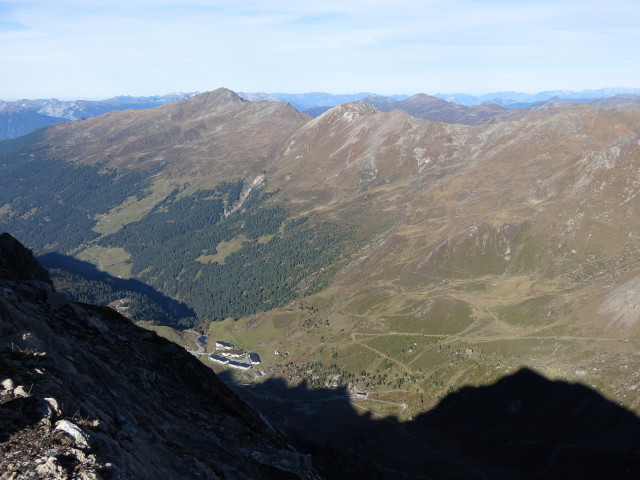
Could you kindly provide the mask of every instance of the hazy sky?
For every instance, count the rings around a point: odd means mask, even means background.
[[[0,2],[0,98],[7,100],[20,98],[101,99],[121,94],[150,95],[179,91],[205,91],[224,86],[236,91],[296,93],[318,91],[334,93],[374,92],[382,94],[405,93],[483,93],[504,90],[532,92],[554,89],[578,90],[620,86],[640,88],[640,0],[383,0],[125,0],[22,0]]]

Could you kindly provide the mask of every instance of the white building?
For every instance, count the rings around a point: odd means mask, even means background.
[[[220,353],[220,355],[227,357],[235,358],[239,358],[243,357],[247,354],[244,350],[240,349],[236,349],[234,350],[227,350]]]

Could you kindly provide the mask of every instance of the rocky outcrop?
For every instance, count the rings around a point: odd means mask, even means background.
[[[25,248],[10,235],[7,232],[0,234],[0,275],[3,279],[18,282],[28,280],[44,281],[52,285],[47,272],[37,261],[33,256],[30,251]]]
[[[207,368],[178,346],[134,325],[111,309],[69,302],[53,289],[46,273],[24,246],[4,233],[0,238],[0,471],[2,480],[41,478],[68,479],[201,479],[318,478],[310,465],[309,457],[294,450],[285,439],[233,393]]]

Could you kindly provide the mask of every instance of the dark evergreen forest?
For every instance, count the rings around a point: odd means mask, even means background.
[[[348,227],[327,223],[315,223],[306,218],[288,219],[285,208],[265,202],[271,195],[254,191],[245,202],[242,210],[224,218],[224,206],[233,204],[238,198],[242,187],[240,183],[222,183],[214,190],[200,191],[193,195],[176,199],[176,191],[139,222],[132,223],[115,233],[101,239],[100,244],[109,247],[122,247],[132,255],[132,274],[141,280],[184,302],[194,309],[200,319],[219,320],[229,317],[238,318],[246,315],[280,306],[292,299],[321,287],[329,274],[316,275],[346,254],[344,241],[351,236]],[[245,239],[239,249],[226,257],[223,262],[202,262],[195,260],[204,255],[215,255],[217,244],[241,237]]]
[[[165,295],[185,304],[196,316],[177,314],[139,291],[115,288],[103,279],[85,278],[62,268],[55,273],[73,299],[104,304],[126,295],[133,319],[147,318],[162,324],[192,326],[204,321],[219,320],[229,317],[237,318],[283,305],[295,297],[307,294],[325,286],[335,268],[330,268],[349,254],[351,230],[348,226],[316,221],[311,218],[290,218],[288,211],[272,199],[274,194],[255,189],[243,200],[241,208],[230,215],[231,206],[238,206],[244,187],[243,181],[222,182],[214,188],[185,195],[184,191],[174,190],[145,217],[102,239],[93,230],[96,216],[107,212],[131,196],[143,198],[153,172],[108,171],[100,166],[86,166],[48,159],[34,146],[42,133],[38,131],[24,137],[0,143],[0,229],[9,232],[38,254],[49,252],[72,254],[93,244],[109,247],[123,247],[131,256],[131,271],[135,278]],[[236,248],[221,261],[201,260],[213,257],[220,242],[235,242]]]
[[[148,172],[124,172],[106,171],[97,166],[74,165],[56,160],[42,160],[35,154],[16,155],[13,150],[20,147],[26,140],[21,137],[15,140],[0,142],[0,225],[3,230],[9,232],[38,253],[49,250],[68,253],[81,244],[96,239],[99,235],[91,230],[95,223],[94,216],[107,212],[133,194],[142,195],[144,189],[149,185]]]

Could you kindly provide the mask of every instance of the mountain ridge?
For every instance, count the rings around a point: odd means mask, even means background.
[[[163,169],[172,164],[179,169],[184,168],[179,149],[195,151],[209,167],[218,150],[223,153],[216,166],[224,171],[230,150],[234,152],[236,163],[258,157],[265,165],[273,155],[273,146],[286,137],[290,130],[309,119],[285,104],[266,102],[248,103],[229,90],[219,89],[215,91],[197,95],[181,101],[141,112],[133,110],[110,112],[102,116],[74,122],[70,128],[59,124],[46,131],[46,141],[55,138],[59,147],[46,154],[55,158],[91,164],[104,163],[107,168],[148,169],[159,164]],[[71,152],[84,142],[89,149],[80,156]],[[244,134],[253,137],[251,144],[237,140]],[[252,175],[242,171],[237,173],[222,174],[228,177]],[[271,114],[280,116],[278,125],[268,118]],[[227,125],[223,130],[211,128],[212,124]],[[252,162],[252,171],[256,176],[260,169]],[[226,128],[238,131],[231,136]],[[132,162],[130,157],[135,157],[138,161]],[[229,145],[229,140],[236,142]]]
[[[0,125],[0,140],[10,138],[26,134],[41,126],[57,122],[97,116],[114,110],[147,109],[189,98],[201,92],[178,92],[164,95],[141,97],[123,95],[104,100],[94,101],[80,100],[60,101],[55,99],[39,100],[18,100],[4,103],[15,110],[10,124]],[[458,121],[462,110],[467,115],[463,115],[463,123],[478,123],[483,118],[491,118],[497,115],[510,116],[508,112],[501,111],[498,107],[512,108],[534,108],[547,102],[590,103],[622,102],[639,95],[638,89],[620,88],[580,91],[553,91],[528,94],[513,92],[500,92],[487,94],[477,97],[465,94],[436,94],[432,97],[452,102],[459,106],[479,107],[468,111],[448,105],[449,119],[440,112],[440,121]],[[417,106],[406,102],[410,95],[397,95],[383,96],[366,92],[354,94],[330,94],[322,92],[297,94],[275,93],[250,93],[242,92],[239,94],[244,100],[285,102],[291,104],[299,111],[314,117],[319,115],[333,106],[372,97],[376,99],[371,101],[387,103],[400,102],[400,107],[415,111]],[[426,113],[418,111],[418,117]],[[34,118],[39,119],[34,124]],[[428,115],[434,115],[433,111]]]
[[[477,125],[493,121],[514,119],[526,112],[521,109],[507,109],[495,104],[487,103],[480,105],[465,106],[450,102],[437,97],[424,94],[417,94],[397,102],[383,97],[365,97],[363,101],[375,105],[382,111],[389,111],[395,108],[404,110],[415,117],[447,123],[457,123],[469,125]]]

